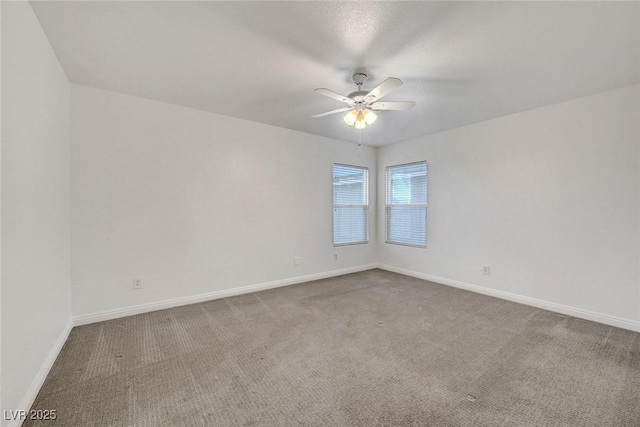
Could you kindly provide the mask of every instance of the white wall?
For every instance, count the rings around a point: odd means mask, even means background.
[[[371,180],[375,181],[376,151],[370,148],[360,149],[353,144],[84,86],[72,85],[72,255],[73,313],[78,316],[346,268],[362,266],[375,262],[375,209],[371,209],[371,244],[332,248],[332,162],[338,162],[371,167]],[[133,277],[142,277],[144,289],[133,291]],[[293,256],[300,256],[303,264],[294,268]],[[371,187],[371,205],[375,206],[375,186]],[[333,252],[339,253],[339,261],[333,261]]]
[[[70,222],[69,84],[28,2],[2,2],[2,138],[1,157],[2,209],[1,229],[2,273],[1,303],[2,371],[1,389],[3,410],[28,409],[61,344],[69,330],[71,318],[70,297]]]
[[[640,85],[634,85],[381,148],[378,163],[379,195],[379,262],[413,272],[457,281],[636,322],[640,321],[640,286],[638,264],[640,254],[639,203]],[[428,246],[425,250],[384,244],[384,175],[386,166],[426,159],[429,166]],[[482,276],[482,264],[491,265],[491,276]]]

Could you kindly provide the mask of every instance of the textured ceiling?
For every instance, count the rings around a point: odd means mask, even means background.
[[[312,92],[314,88],[325,87],[346,94],[356,89],[350,79],[354,71],[366,71],[371,77],[364,89],[370,89],[390,75],[402,79],[405,85],[384,98],[388,101],[416,100],[416,108],[407,112],[382,112],[377,122],[361,133],[364,144],[379,146],[640,82],[640,3],[634,2],[183,2],[48,1],[31,3],[69,79],[73,82],[348,141],[356,141],[358,132],[342,123],[342,114],[312,119],[313,114],[339,108],[343,104]]]

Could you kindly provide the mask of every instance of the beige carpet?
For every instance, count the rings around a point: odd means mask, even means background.
[[[32,409],[57,409],[58,419],[54,422],[28,422],[24,425],[107,426],[617,426],[640,427],[640,334],[378,270],[371,271],[177,308],[74,328]]]

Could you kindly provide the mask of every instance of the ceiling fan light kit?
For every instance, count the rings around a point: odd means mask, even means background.
[[[351,77],[359,89],[345,96],[325,88],[314,89],[317,93],[348,104],[349,106],[327,112],[314,115],[312,118],[316,118],[347,111],[349,112],[344,116],[344,122],[348,125],[360,130],[365,128],[375,122],[377,117],[373,110],[377,111],[390,110],[400,111],[412,109],[415,104],[415,101],[385,102],[376,102],[380,99],[403,84],[401,80],[393,77],[388,78],[375,88],[368,92],[361,89],[362,85],[367,81],[368,77],[365,73],[356,73]]]
[[[349,126],[354,126],[359,115],[359,113],[355,110],[350,110],[344,117],[344,122]]]
[[[344,121],[348,126],[353,126],[357,129],[364,129],[368,125],[372,124],[377,120],[377,115],[372,111],[368,109],[360,110],[355,110],[355,109],[348,112],[344,117]]]

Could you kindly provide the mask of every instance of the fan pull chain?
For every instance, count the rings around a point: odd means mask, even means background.
[[[358,152],[359,150],[358,155],[360,159],[362,156],[362,131],[360,128],[358,131],[359,140],[358,145]]]

